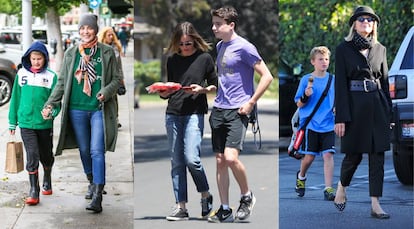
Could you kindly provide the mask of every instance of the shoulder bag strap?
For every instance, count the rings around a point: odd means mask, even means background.
[[[327,94],[329,90],[330,86],[333,77],[330,73],[329,75],[329,77],[325,90],[324,89],[323,93],[318,101],[318,102],[315,106],[312,112],[308,117],[305,122],[301,129],[305,129],[308,124],[319,107],[324,99],[324,98]]]

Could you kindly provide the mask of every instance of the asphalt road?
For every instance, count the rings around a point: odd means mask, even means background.
[[[300,162],[292,158],[287,156],[287,151],[281,148],[279,158],[279,204],[279,224],[282,229],[310,228],[363,229],[411,229],[414,227],[413,220],[413,186],[402,186],[396,177],[393,166],[392,154],[389,150],[385,155],[384,182],[383,197],[379,199],[384,210],[392,216],[387,220],[381,220],[375,219],[370,216],[370,201],[368,185],[368,162],[367,155],[365,155],[355,174],[350,186],[347,190],[347,204],[346,208],[342,213],[337,210],[331,201],[325,201],[323,198],[324,183],[323,162],[322,158],[317,157],[309,170],[307,176],[305,197],[297,197],[295,190],[296,172],[299,170]],[[341,152],[334,155],[335,164],[334,175],[334,184],[335,188],[339,179],[341,162],[344,156]],[[283,141],[287,142],[286,138],[280,140]],[[337,149],[340,146],[337,140]]]
[[[165,218],[171,211],[175,203],[170,176],[170,161],[167,149],[167,143],[164,125],[164,113],[166,104],[162,102],[157,104],[149,104],[141,103],[139,109],[135,109],[135,148],[134,157],[135,161],[134,190],[135,199],[134,220],[135,228],[140,229],[149,228],[153,229],[164,228],[178,228],[182,229],[191,228],[216,228],[220,225],[199,220],[198,218],[201,212],[200,197],[195,188],[190,175],[188,178],[189,202],[187,206],[190,216],[190,221],[174,222],[169,222]],[[278,131],[277,106],[276,101],[266,101],[264,105],[259,104],[259,126],[261,130],[261,138],[262,148],[257,150],[254,140],[254,136],[251,131],[247,132],[245,150],[240,157],[246,167],[250,187],[257,199],[253,214],[245,223],[226,224],[225,228],[274,228],[278,223],[277,218],[278,214],[277,199],[277,135]],[[215,158],[211,150],[210,128],[208,124],[208,114],[205,119],[204,141],[202,147],[202,161],[206,171],[210,186],[210,190],[214,197],[214,209],[219,208],[219,201],[215,175]],[[239,202],[240,191],[232,176],[231,178],[230,191],[230,206],[237,209]]]
[[[366,156],[362,161],[347,192],[348,202],[345,211],[341,213],[337,211],[332,202],[323,200],[323,164],[321,158],[316,158],[308,174],[306,195],[302,198],[298,197],[294,190],[296,173],[300,162],[287,156],[286,148],[289,138],[279,138],[277,129],[278,125],[278,106],[276,102],[259,106],[259,121],[262,139],[262,149],[257,151],[252,133],[248,131],[246,139],[246,153],[241,153],[241,160],[245,163],[248,173],[249,183],[257,198],[257,202],[253,214],[248,222],[240,223],[226,224],[225,228],[270,228],[293,229],[300,228],[307,229],[320,228],[385,229],[392,228],[405,229],[414,228],[413,219],[413,186],[401,186],[394,172],[391,152],[386,153],[384,192],[381,202],[384,210],[391,214],[391,218],[387,220],[378,220],[370,217],[370,201],[368,191],[368,169]],[[168,222],[164,217],[170,213],[174,204],[174,197],[172,192],[170,176],[170,164],[164,126],[164,111],[167,104],[163,103],[149,104],[141,103],[140,109],[135,109],[135,114],[134,189],[135,200],[134,219],[135,228],[144,229],[173,228],[218,228],[218,225],[199,220],[200,211],[199,198],[192,181],[189,179],[189,202],[187,206],[189,210],[190,220],[185,222]],[[206,170],[214,200],[215,210],[219,205],[217,186],[215,180],[215,158],[211,151],[210,136],[210,128],[208,124],[208,114],[205,119],[205,129],[202,160]],[[233,208],[238,208],[238,187],[233,178],[230,188],[230,201]],[[334,184],[338,182],[340,165],[344,154],[336,153],[335,159]]]

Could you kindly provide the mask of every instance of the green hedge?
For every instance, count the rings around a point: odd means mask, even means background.
[[[145,63],[137,61],[135,61],[134,66],[134,79],[138,81],[138,84],[140,88],[140,90],[139,90],[141,94],[146,93],[147,93],[145,88],[155,82],[161,81],[161,65],[160,60],[153,60],[155,61],[150,61]]]

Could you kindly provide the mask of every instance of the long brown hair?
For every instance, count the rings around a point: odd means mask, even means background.
[[[180,53],[179,45],[181,37],[185,35],[192,37],[194,41],[194,48],[201,51],[206,52],[211,48],[210,44],[207,43],[196,30],[192,24],[193,23],[187,22],[182,22],[175,27],[174,31],[167,49],[166,48],[166,53]]]

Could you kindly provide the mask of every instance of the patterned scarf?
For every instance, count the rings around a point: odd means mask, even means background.
[[[97,46],[98,40],[96,36],[91,42],[87,43],[81,43],[78,48],[81,55],[81,58],[79,66],[75,73],[75,77],[80,85],[82,78],[84,81],[83,93],[87,94],[90,98],[91,94],[91,85],[95,82],[97,78],[95,69],[91,59],[93,57],[97,50]],[[86,55],[85,50],[86,48],[90,48],[90,51],[89,55]]]
[[[372,36],[370,36],[366,38],[362,37],[362,36],[355,32],[354,36],[352,41],[355,46],[356,46],[359,51],[367,49],[370,49],[372,46]]]

